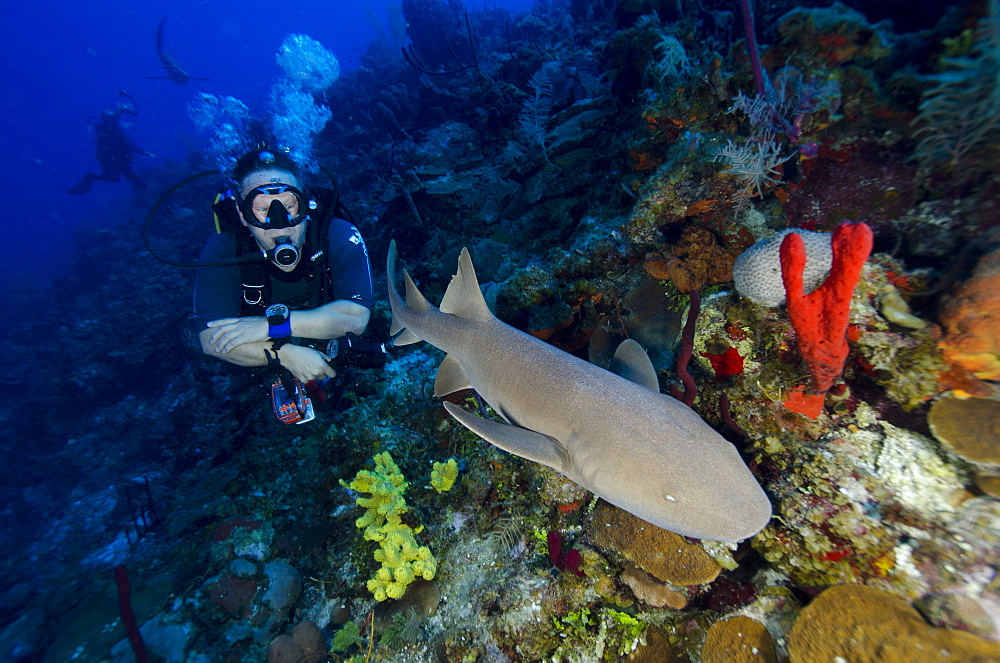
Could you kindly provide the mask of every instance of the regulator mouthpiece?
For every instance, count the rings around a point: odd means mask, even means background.
[[[285,267],[294,265],[299,258],[299,251],[292,242],[291,238],[286,236],[276,237],[276,245],[269,253],[269,257],[275,264]]]

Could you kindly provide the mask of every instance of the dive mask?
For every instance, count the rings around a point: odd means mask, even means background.
[[[302,191],[291,185],[279,183],[260,185],[252,189],[245,195],[240,203],[240,209],[244,219],[248,224],[263,229],[280,229],[293,227],[304,221],[309,219],[308,211],[317,209],[317,204],[314,200],[307,198]],[[261,195],[278,195],[286,192],[293,193],[298,203],[298,214],[294,217],[290,217],[284,205],[277,199],[273,200],[268,209],[267,215],[263,221],[259,220],[253,212],[255,199]]]

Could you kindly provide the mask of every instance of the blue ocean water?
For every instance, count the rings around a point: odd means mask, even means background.
[[[86,171],[98,171],[90,122],[120,101],[118,91],[125,88],[135,100],[139,116],[125,116],[124,127],[137,145],[155,156],[137,158],[137,169],[154,169],[169,160],[184,161],[189,153],[204,149],[207,138],[197,133],[185,110],[198,91],[235,97],[262,113],[272,82],[281,73],[274,56],[286,35],[300,32],[316,39],[335,54],[344,73],[357,67],[361,54],[372,39],[381,37],[398,49],[405,41],[399,0],[374,0],[367,2],[304,0],[280,4],[262,1],[181,0],[174,2],[101,3],[71,0],[64,2],[13,3],[5,9],[5,19],[11,28],[0,42],[0,54],[5,82],[0,114],[7,164],[22,196],[33,203],[27,221],[32,229],[0,265],[0,285],[27,278],[45,281],[48,273],[57,272],[72,258],[74,232],[88,224],[103,227],[136,220],[142,213],[127,182],[97,183],[86,197],[66,193]],[[166,79],[149,79],[164,74],[155,49],[156,26],[164,16],[166,49],[191,75],[209,79],[180,85]],[[517,12],[531,6],[528,0],[467,2],[469,8],[502,6]],[[21,224],[9,217],[4,224],[17,229]]]

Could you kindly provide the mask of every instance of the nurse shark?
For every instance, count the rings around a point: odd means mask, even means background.
[[[654,525],[689,537],[729,542],[750,538],[764,528],[771,516],[770,502],[734,447],[684,404],[660,392],[655,371],[642,346],[628,339],[617,349],[611,372],[562,351],[500,321],[489,310],[482,295],[468,250],[463,249],[453,278],[438,309],[430,305],[404,270],[406,302],[393,284],[397,251],[393,240],[387,257],[388,289],[396,346],[424,340],[447,353],[434,380],[436,397],[472,388],[507,422],[486,419],[445,401],[444,408],[469,430],[506,451],[553,468],[575,483]]]

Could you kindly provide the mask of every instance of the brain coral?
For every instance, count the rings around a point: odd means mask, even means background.
[[[803,283],[806,293],[810,292],[820,285],[828,272],[832,261],[831,234],[797,229],[786,229],[756,243],[741,254],[737,259],[733,268],[733,276],[737,292],[763,306],[774,307],[784,303],[786,296],[782,280],[779,253],[780,246],[785,236],[794,232],[803,239],[807,255],[807,259],[803,275]]]
[[[788,642],[788,649],[792,662],[844,660],[859,663],[938,663],[945,660],[981,663],[1000,660],[1000,643],[990,642],[965,632],[929,626],[917,611],[901,599],[876,589],[860,585],[840,585],[825,590],[804,609],[793,625]]]
[[[630,513],[602,500],[595,510],[588,529],[589,536],[596,546],[607,552],[614,552],[629,563],[621,578],[622,582],[629,586],[640,600],[658,607],[666,605],[679,609],[686,605],[687,599],[682,590],[690,586],[711,583],[723,569],[699,544],[691,543],[676,533],[654,526]]]
[[[995,470],[1000,469],[1000,401],[984,398],[959,398],[952,396],[947,396],[937,400],[931,407],[928,416],[928,422],[933,435],[947,448],[953,451],[980,469]]]
[[[763,623],[742,615],[715,622],[708,631],[702,650],[702,663],[772,663],[778,661],[773,640]]]

